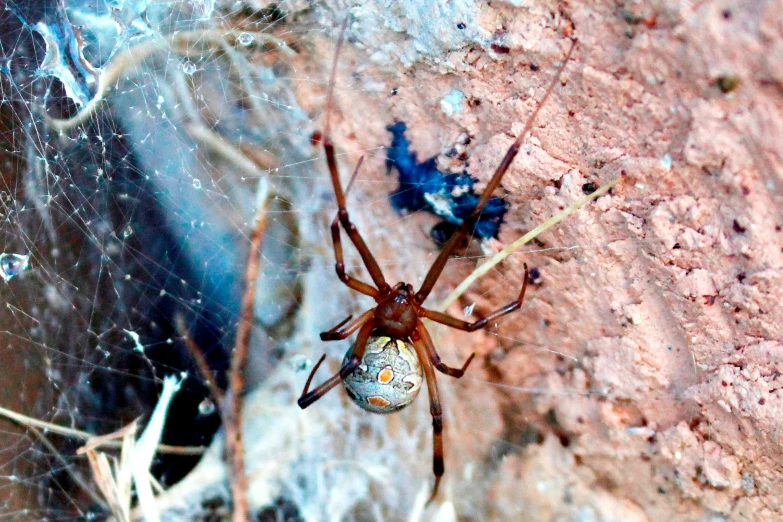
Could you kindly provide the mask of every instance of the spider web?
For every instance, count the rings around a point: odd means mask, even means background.
[[[372,304],[348,291],[335,277],[328,227],[335,209],[321,148],[313,136],[321,129],[328,72],[339,23],[348,13],[353,17],[338,67],[333,131],[344,181],[360,156],[366,160],[348,197],[348,207],[389,280],[420,283],[438,249],[429,236],[433,217],[395,212],[387,202],[398,181],[384,172],[389,123],[406,117],[411,145],[421,159],[434,156],[443,171],[470,173],[486,181],[540,96],[565,50],[556,37],[569,22],[552,6],[519,9],[532,43],[508,42],[471,25],[486,6],[464,1],[442,6],[437,21],[421,13],[433,3],[327,3],[177,2],[63,0],[46,2],[8,2],[0,14],[1,156],[0,291],[6,308],[0,319],[0,407],[64,428],[104,435],[151,415],[166,375],[188,375],[168,411],[162,442],[178,447],[210,447],[205,456],[158,454],[151,471],[166,491],[159,496],[163,520],[217,520],[228,517],[230,498],[220,447],[220,413],[192,353],[194,345],[222,389],[226,384],[259,185],[268,179],[270,191],[256,298],[244,414],[251,507],[258,520],[421,520],[431,481],[431,420],[425,395],[397,416],[373,416],[356,409],[336,390],[302,413],[295,402],[313,361],[326,351],[328,372],[336,371],[349,342],[321,344],[317,334]],[[541,240],[528,251],[536,313],[516,319],[471,336],[435,328],[432,333],[446,363],[457,367],[475,348],[484,366],[459,381],[439,379],[447,422],[445,495],[437,520],[500,520],[513,509],[516,469],[509,467],[530,446],[562,455],[579,417],[592,399],[628,398],[611,390],[624,387],[586,360],[591,353],[622,348],[627,359],[639,346],[615,333],[616,344],[560,345],[570,332],[633,327],[641,309],[593,283],[611,235],[587,210],[578,218],[600,230],[584,241],[577,228]],[[450,264],[432,299],[440,300],[479,262],[602,183],[633,169],[641,173],[633,189],[644,193],[644,179],[665,178],[672,169],[672,143],[681,143],[684,115],[658,99],[612,107],[587,89],[574,95],[567,71],[560,86],[571,98],[585,97],[584,114],[570,115],[568,102],[551,101],[538,119],[564,122],[569,132],[530,140],[504,182],[511,210],[499,241],[476,242]],[[104,520],[110,513],[84,457],[76,452],[85,442],[45,426],[36,428],[3,422],[0,434],[0,520]],[[514,254],[461,302],[466,316],[496,308],[518,293],[523,256]],[[490,76],[518,71],[509,95],[469,87],[476,70]],[[607,197],[596,204],[597,212],[641,231],[640,217],[613,210]],[[547,288],[573,286],[556,278],[582,275],[587,289],[570,301]],[[350,273],[368,279],[354,251],[347,246]],[[690,383],[696,371],[686,350],[679,363]],[[590,309],[607,310],[603,324],[580,316]],[[623,116],[639,126],[631,131],[606,121]],[[634,253],[650,246],[637,233]],[[627,389],[647,383],[634,372]],[[649,89],[662,97],[668,86],[653,83]],[[661,257],[676,256],[673,239]],[[649,436],[641,421],[631,427]],[[553,158],[544,149],[567,151]],[[747,224],[730,220],[735,232]]]
[[[6,349],[2,406],[54,424],[98,434],[111,432],[152,411],[163,376],[184,371],[191,375],[171,407],[164,441],[178,446],[208,445],[220,420],[186,347],[186,339],[196,342],[223,387],[235,328],[255,190],[260,177],[275,176],[275,199],[269,206],[272,222],[264,246],[265,288],[260,291],[256,317],[262,325],[276,325],[296,302],[303,255],[292,232],[310,213],[298,208],[318,210],[322,194],[302,190],[316,175],[309,170],[311,117],[297,105],[290,83],[307,79],[277,59],[291,50],[283,39],[267,36],[267,31],[288,22],[273,6],[263,10],[205,3],[83,2],[9,3],[3,13],[3,80],[4,166],[2,242],[6,311],[2,328]],[[2,489],[10,492],[0,509],[3,519],[59,520],[101,517],[103,503],[94,485],[83,488],[88,472],[84,458],[73,454],[83,442],[37,431],[7,431],[3,443]],[[198,459],[162,457],[155,462],[154,471],[164,485],[178,481]],[[250,374],[257,375],[280,359],[284,333],[270,333]],[[290,40],[306,46],[311,35],[306,28],[296,35],[284,29]]]

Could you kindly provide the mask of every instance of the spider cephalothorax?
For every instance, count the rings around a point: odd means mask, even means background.
[[[415,292],[411,285],[402,282],[390,287],[373,255],[350,219],[336,161],[335,151],[329,132],[329,118],[337,57],[343,36],[341,32],[335,56],[329,88],[326,122],[322,139],[339,213],[330,226],[336,261],[335,268],[339,279],[350,288],[374,299],[377,305],[354,319],[350,316],[332,329],[321,334],[321,340],[328,341],[344,339],[358,331],[355,342],[345,356],[340,370],[315,389],[309,391],[313,377],[326,356],[321,357],[308,377],[298,404],[304,409],[324,395],[342,381],[351,399],[363,409],[377,413],[389,413],[399,410],[412,402],[419,390],[423,376],[427,383],[433,421],[433,471],[436,478],[430,501],[435,497],[444,468],[443,461],[442,412],[435,374],[435,370],[456,378],[461,377],[476,354],[471,355],[461,368],[453,368],[442,363],[432,340],[421,319],[425,318],[450,327],[470,332],[484,327],[492,321],[521,307],[527,285],[528,274],[526,265],[522,288],[517,299],[484,317],[471,323],[422,306],[446,265],[447,260],[480,218],[483,210],[516,155],[538,111],[547,99],[576,45],[575,40],[538,107],[504,157],[473,210],[452,235],[430,268],[419,290]],[[340,227],[345,231],[361,257],[373,284],[361,281],[345,273]],[[361,159],[354,172],[355,177],[361,164]]]
[[[417,311],[414,301],[413,289],[411,285],[400,282],[389,293],[387,298],[382,295],[374,315],[377,332],[397,338],[408,338],[416,327]]]

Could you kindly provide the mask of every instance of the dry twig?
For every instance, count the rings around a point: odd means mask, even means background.
[[[195,362],[202,377],[210,393],[211,398],[219,409],[221,409],[224,395],[223,391],[219,387],[212,371],[205,357],[197,343],[190,338],[184,318],[181,314],[178,314],[175,319],[177,331],[182,338],[191,357]]]
[[[240,315],[229,378],[229,389],[226,402],[226,408],[223,414],[226,457],[230,467],[230,480],[233,503],[233,522],[247,522],[249,515],[249,509],[247,499],[247,480],[244,464],[244,447],[242,437],[241,399],[245,386],[245,377],[244,373],[249,351],[249,346],[256,286],[260,263],[260,246],[267,223],[266,208],[269,195],[268,177],[260,177],[259,182],[255,225],[250,236],[250,246],[245,277],[245,287],[241,302]]]

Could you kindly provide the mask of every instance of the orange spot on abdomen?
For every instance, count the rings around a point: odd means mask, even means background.
[[[369,403],[377,407],[384,407],[389,406],[390,402],[383,398],[379,396],[372,396],[367,399]]]
[[[392,381],[394,377],[394,373],[390,366],[386,366],[379,372],[378,377],[378,382],[382,384],[387,384]]]

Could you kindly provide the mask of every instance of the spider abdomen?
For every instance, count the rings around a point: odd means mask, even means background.
[[[412,402],[420,390],[423,377],[422,366],[411,342],[386,336],[371,336],[367,342],[365,354],[358,368],[346,377],[343,382],[349,397],[361,408],[371,412],[384,414],[398,411]],[[347,363],[352,352],[350,349],[346,354],[343,364]]]

